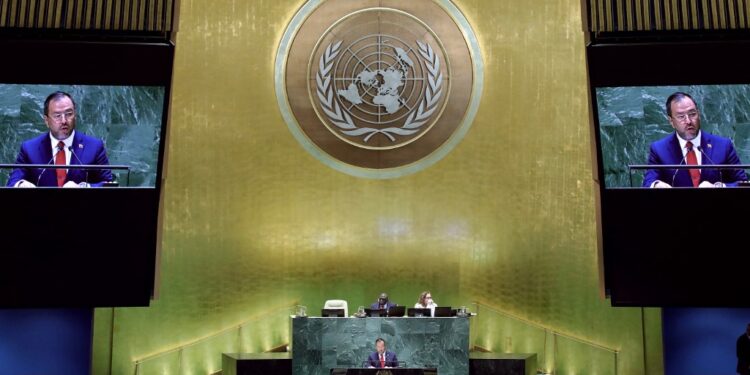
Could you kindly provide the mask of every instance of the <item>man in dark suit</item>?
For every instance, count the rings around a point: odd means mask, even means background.
[[[377,338],[375,342],[376,346],[376,351],[370,354],[368,358],[368,363],[369,367],[380,368],[394,367],[398,367],[398,360],[395,353],[387,350],[386,349],[385,341],[381,338]]]
[[[386,310],[397,305],[394,303],[389,302],[388,295],[385,293],[381,293],[378,298],[378,301],[374,303],[371,305],[371,309],[375,310],[378,309],[384,309]]]
[[[736,370],[738,374],[743,375],[750,375],[750,323],[746,328],[746,332],[741,335],[737,340],[736,349],[738,361]]]
[[[651,144],[648,163],[655,165],[671,164],[682,165],[741,164],[732,143],[729,139],[701,131],[700,113],[694,100],[689,94],[677,92],[669,96],[666,102],[666,112],[671,126],[675,129],[674,133]],[[652,169],[647,171],[644,177],[643,186],[656,188],[683,187],[716,187],[735,186],[740,181],[746,181],[747,177],[744,169],[727,169],[719,170],[707,168],[699,169]]]
[[[71,96],[64,92],[59,91],[49,95],[44,104],[44,119],[49,131],[33,139],[23,142],[15,164],[93,165],[109,165],[104,145],[101,140],[75,131],[76,121],[76,106]],[[96,170],[40,168],[17,168],[12,171],[7,186],[16,187],[56,186],[61,187],[81,187],[100,186],[104,183],[112,180],[111,171],[106,169]]]

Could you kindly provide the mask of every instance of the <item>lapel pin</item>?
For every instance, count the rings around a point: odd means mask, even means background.
[[[708,149],[709,148],[712,148],[712,144],[708,143],[710,144],[707,144]]]
[[[79,143],[78,146],[79,149],[83,149],[83,144]],[[709,146],[710,148],[710,145]]]

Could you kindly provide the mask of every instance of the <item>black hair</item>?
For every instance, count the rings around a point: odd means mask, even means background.
[[[49,103],[54,100],[56,101],[65,97],[69,98],[73,104],[74,110],[76,106],[76,105],[71,95],[65,92],[61,91],[56,91],[49,95],[48,95],[44,103],[44,115],[46,116],[48,115],[48,111]]]
[[[689,98],[693,103],[697,105],[695,101],[689,94],[682,92],[675,92],[668,97],[666,101],[666,111],[667,115],[671,117],[671,106],[672,102],[684,99],[685,98]]]

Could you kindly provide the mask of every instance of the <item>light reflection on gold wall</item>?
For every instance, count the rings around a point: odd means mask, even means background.
[[[254,315],[298,301],[315,314],[326,298],[347,298],[351,309],[371,303],[380,291],[388,291],[398,304],[413,305],[420,291],[430,289],[438,304],[459,306],[479,299],[519,316],[621,350],[619,374],[644,373],[643,334],[639,309],[614,309],[598,297],[594,206],[590,155],[584,45],[579,1],[475,0],[455,1],[477,33],[486,68],[483,98],[474,125],[454,151],[432,167],[409,176],[390,180],[368,180],[342,174],[313,159],[292,137],[277,108],[273,78],[274,55],[284,28],[303,1],[215,1],[181,0],[171,113],[168,177],[164,193],[164,225],[160,299],[147,308],[116,308],[113,327],[106,323],[111,310],[97,310],[97,344],[93,372],[104,373],[109,364],[105,338],[112,327],[112,373],[133,374],[133,360],[221,330]],[[558,373],[607,366],[580,355],[564,362]],[[207,358],[221,358],[219,348],[183,359],[185,369],[205,369]],[[501,348],[507,337],[490,330],[481,334],[482,343]],[[264,351],[282,342],[266,342],[259,332],[248,351]],[[657,323],[646,334],[659,336]],[[658,358],[662,352],[649,349]]]

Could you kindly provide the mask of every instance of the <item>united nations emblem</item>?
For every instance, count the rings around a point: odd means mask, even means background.
[[[345,141],[359,147],[381,149],[400,147],[407,144],[429,129],[428,123],[433,124],[439,105],[445,102],[442,98],[444,81],[440,63],[440,57],[429,44],[417,41],[415,48],[394,36],[378,34],[365,36],[344,47],[341,40],[329,44],[321,55],[316,74],[315,97],[324,114],[322,120],[335,135],[342,134],[349,137],[339,137]],[[369,140],[378,134],[390,140],[377,146],[368,145]]]
[[[459,11],[448,1],[419,0],[410,2],[330,0],[308,2],[293,19],[282,40],[276,63],[277,98],[290,130],[305,148],[325,163],[339,170],[363,177],[386,178],[408,174],[434,163],[455,146],[471,125],[481,91],[482,71],[478,47],[464,36],[473,37],[473,32]]]

